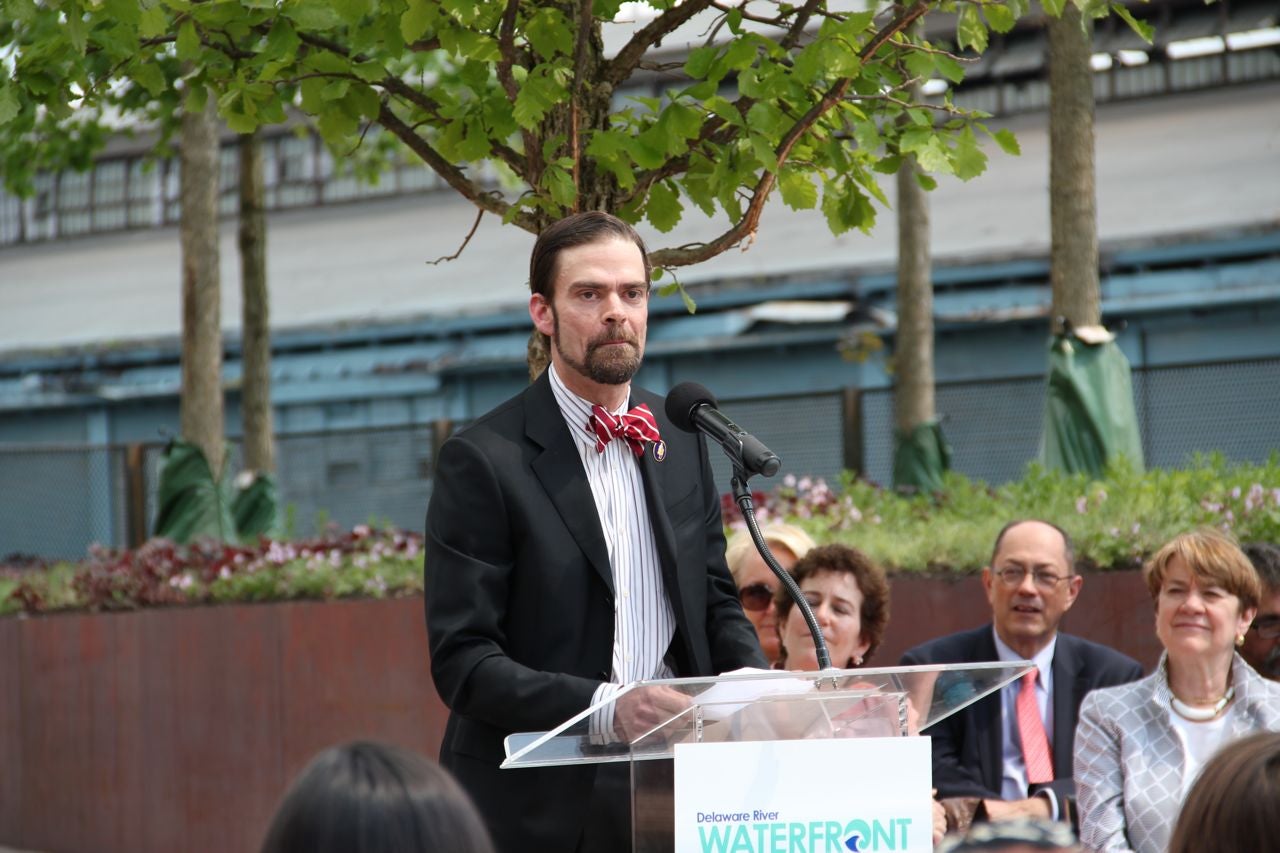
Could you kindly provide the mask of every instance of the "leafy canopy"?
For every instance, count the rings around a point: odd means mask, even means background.
[[[696,263],[752,237],[773,189],[793,209],[821,208],[832,233],[871,229],[882,194],[877,179],[912,154],[925,170],[970,179],[987,166],[978,135],[989,134],[1004,150],[1017,151],[1011,134],[989,132],[977,114],[911,101],[910,84],[933,77],[959,82],[965,67],[951,48],[922,39],[914,25],[932,11],[956,13],[956,48],[986,49],[989,31],[1006,32],[1028,12],[1028,0],[917,2],[870,12],[840,1],[721,3],[714,0],[650,0],[652,16],[629,24],[619,16],[622,0],[216,0],[0,0],[0,60],[9,73],[0,79],[0,162],[10,189],[29,193],[34,169],[85,164],[104,138],[103,119],[120,113],[171,125],[179,108],[195,109],[212,96],[227,127],[240,133],[302,117],[343,157],[353,156],[373,126],[396,140],[475,205],[533,232],[572,209],[606,209],[666,232],[676,227],[690,205],[730,223],[725,233],[710,242],[654,252],[659,267]],[[492,163],[517,191],[502,193],[481,177]],[[701,43],[678,56],[660,46],[688,33]],[[1107,14],[1107,2],[1074,0],[1091,15]],[[622,48],[605,53],[603,35],[617,31]],[[1060,13],[1064,0],[1043,4],[1050,13]]]

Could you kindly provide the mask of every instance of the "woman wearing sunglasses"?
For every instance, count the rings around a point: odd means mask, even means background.
[[[743,529],[730,538],[726,551],[726,560],[738,588],[740,601],[746,615],[756,630],[764,655],[772,667],[778,662],[780,648],[776,607],[774,601],[781,584],[756,549],[748,531]],[[761,533],[775,559],[787,571],[815,545],[810,536],[800,528],[777,521],[762,528]]]

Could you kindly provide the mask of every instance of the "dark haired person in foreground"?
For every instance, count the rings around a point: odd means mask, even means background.
[[[1169,853],[1201,853],[1214,850],[1250,852],[1273,850],[1280,846],[1280,733],[1269,732],[1246,737],[1223,748],[1203,769],[1184,802],[1169,845]]]
[[[449,439],[441,449],[426,523],[425,600],[433,679],[450,712],[440,758],[475,800],[501,851],[625,850],[630,848],[629,767],[623,764],[500,770],[506,736],[514,732],[547,731],[597,703],[617,697],[610,714],[591,718],[591,734],[602,741],[626,742],[689,706],[684,694],[655,686],[618,695],[628,682],[677,676],[709,676],[747,666],[766,666],[755,632],[743,613],[726,561],[720,506],[702,436],[677,430],[666,418],[662,398],[631,385],[645,349],[651,272],[642,240],[629,225],[605,213],[589,212],[556,222],[535,243],[530,266],[530,314],[536,328],[551,339],[551,365],[530,387]]]
[[[933,737],[934,784],[941,798],[979,798],[989,818],[1002,819],[1019,815],[1071,819],[1075,792],[1072,774],[1073,744],[1079,705],[1091,689],[1133,681],[1143,675],[1140,663],[1109,648],[1059,631],[1060,621],[1075,602],[1084,581],[1074,570],[1074,555],[1069,537],[1060,527],[1045,521],[1025,520],[1008,523],[996,538],[990,564],[982,570],[982,583],[992,610],[992,624],[933,640],[908,651],[900,661],[905,665],[1031,660],[1037,669],[993,696],[989,696],[922,732]]]
[[[392,746],[369,742],[355,742],[327,749],[312,760],[290,787],[277,811],[262,848],[262,853],[492,853],[493,846],[473,804],[444,769],[420,755]]]

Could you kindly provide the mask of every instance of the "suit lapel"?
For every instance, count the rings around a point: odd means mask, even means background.
[[[675,537],[666,509],[666,498],[662,474],[655,459],[650,445],[639,459],[646,498],[646,503],[657,548],[665,587],[677,619],[677,626],[687,624],[683,608],[684,597],[677,568]],[[654,414],[661,434],[668,434],[675,428],[664,419],[660,400],[638,399],[633,391],[630,406],[645,402]]]
[[[984,724],[978,726],[978,746],[981,774],[984,781],[991,790],[1000,792],[1003,782],[1003,689],[982,700],[974,712],[982,715]],[[973,659],[977,661],[998,661],[998,656],[993,637],[993,627],[989,625],[979,631],[976,640],[976,654]]]
[[[1053,677],[1053,759],[1055,778],[1071,777],[1077,709],[1076,697],[1082,697],[1089,689],[1088,679],[1081,674],[1079,659],[1069,637],[1058,633],[1052,665]]]
[[[576,446],[552,392],[548,375],[546,370],[524,396],[526,436],[544,450],[532,460],[532,468],[562,520],[583,552],[612,594],[615,590],[608,552],[594,499]]]

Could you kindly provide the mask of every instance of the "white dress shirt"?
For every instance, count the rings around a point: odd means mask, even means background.
[[[615,438],[600,453],[596,449],[596,438],[587,426],[594,404],[574,394],[559,377],[553,365],[548,367],[552,391],[577,447],[589,483],[608,550],[614,585],[614,642],[610,683],[601,684],[592,698],[594,705],[616,694],[624,685],[638,680],[668,678],[675,675],[664,660],[675,632],[675,616],[666,592],[646,499],[640,465],[626,441]],[[592,734],[608,737],[613,723],[610,717],[593,720]],[[627,411],[626,403],[612,414],[621,415]]]

